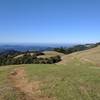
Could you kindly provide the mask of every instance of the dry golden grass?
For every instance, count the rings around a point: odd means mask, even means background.
[[[82,61],[90,62],[94,64],[100,65],[100,46],[93,48],[88,50],[77,52],[67,55],[63,56],[63,60],[57,64],[65,64],[71,60],[74,59],[78,59]]]
[[[61,53],[54,51],[45,51],[43,52],[45,55],[38,56],[38,58],[47,58],[59,55],[60,57],[61,55],[61,57],[65,55],[62,53]]]
[[[24,54],[21,54],[14,57],[16,59],[24,56]],[[34,53],[30,53],[31,57]]]
[[[24,56],[24,54],[21,54],[14,57],[16,59]]]

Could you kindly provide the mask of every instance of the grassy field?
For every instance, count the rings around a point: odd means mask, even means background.
[[[73,58],[76,58],[82,61],[89,62],[93,64],[95,64],[99,66],[100,66],[100,46],[96,47],[91,49],[78,52],[73,53],[68,55],[63,56],[63,59],[60,63],[59,61],[59,64],[67,64],[67,62],[72,61]]]
[[[11,66],[4,66],[0,68],[0,100],[16,100],[21,96],[17,95],[21,93],[19,93],[15,90],[14,89],[11,85],[10,81],[9,83],[9,79],[8,75],[9,77],[9,72],[10,72],[12,68],[15,68]],[[19,100],[21,100],[20,98]]]
[[[11,71],[16,68],[20,68],[20,66],[14,65],[16,66],[11,65],[13,66],[4,66],[0,67],[0,100],[27,100],[25,98],[25,94],[22,92],[17,90],[12,84],[9,78]]]
[[[62,53],[61,53],[54,51],[44,51],[43,53],[45,54],[37,57],[40,58],[46,58],[53,57],[58,55],[62,57],[63,56],[65,55]]]
[[[96,59],[99,59],[99,51],[100,51],[99,47],[95,48],[90,50],[79,52],[66,56],[63,61],[57,64],[33,64],[10,66],[4,66],[0,67],[0,100],[100,100],[100,68],[98,64],[96,66],[96,64],[98,60],[92,60],[96,63],[95,64],[81,59],[87,57],[89,60],[90,58],[92,59],[96,56],[94,55],[98,55],[98,58]],[[20,89],[19,90],[15,88],[13,82],[9,77],[12,71],[14,71],[16,68],[20,72],[17,76],[13,77],[14,81]],[[31,90],[34,93],[30,95],[36,98],[34,99],[27,97],[27,94],[30,94]],[[12,73],[15,74],[17,73]]]
[[[56,97],[57,99],[58,100],[100,100],[100,68],[97,67],[93,65],[86,63],[82,63],[78,61],[73,61],[73,63],[69,63],[69,64],[65,66],[61,65],[29,65],[25,67],[26,70],[29,78],[32,82],[32,80],[37,81],[42,81],[40,82],[44,84],[41,84],[41,91],[46,95],[50,97]]]
[[[32,81],[36,82],[39,81],[40,83],[40,89],[42,92],[42,94],[48,97],[54,97],[58,100],[100,100],[100,68],[88,63],[84,63],[79,61],[76,58],[75,60],[67,65],[24,65],[24,67],[27,74],[27,77],[30,83]],[[1,67],[0,70],[0,94],[1,92],[0,97],[1,97],[0,100],[21,100],[21,95],[20,93],[15,91],[11,85],[10,81],[9,83],[8,75],[11,70],[16,67],[9,68],[11,67]],[[23,65],[20,65],[19,68],[23,66]],[[26,100],[28,100],[27,98]]]

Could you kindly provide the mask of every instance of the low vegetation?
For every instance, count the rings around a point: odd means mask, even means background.
[[[54,51],[60,52],[61,53],[68,54],[79,51],[87,50],[98,46],[99,44],[100,46],[100,43],[95,43],[97,44],[90,44],[80,45],[76,45],[72,47],[68,48],[62,48],[64,47],[58,48],[54,48]]]
[[[36,56],[42,55],[42,53],[36,54],[36,53],[33,55],[32,55],[28,53],[27,53],[22,56],[15,58],[14,55],[9,55],[11,54],[7,55],[4,55],[0,57],[0,65],[10,65],[23,64],[33,64],[31,63],[36,64],[51,64],[56,63],[60,61],[61,61],[61,57],[58,55],[59,56],[55,56],[47,58],[41,58],[43,57],[39,58]]]

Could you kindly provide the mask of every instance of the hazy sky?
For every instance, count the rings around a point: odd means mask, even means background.
[[[0,0],[0,43],[76,43],[80,42],[84,43],[89,42],[95,42],[100,41],[100,0]]]

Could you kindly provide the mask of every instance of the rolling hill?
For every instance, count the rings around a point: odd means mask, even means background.
[[[44,51],[43,53],[45,54],[43,55],[38,56],[38,58],[46,58],[53,57],[59,55],[61,57],[65,55],[62,53],[61,53],[54,51]]]
[[[91,49],[74,53],[67,55],[62,55],[62,61],[57,64],[30,64],[18,65],[4,66],[0,67],[0,100],[100,100],[100,67],[97,66],[99,66],[100,52],[100,46],[97,47],[92,49]],[[48,52],[44,52],[47,53],[49,56]]]
[[[78,52],[73,53],[68,55],[63,56],[63,57],[62,61],[57,64],[65,64],[69,61],[73,59],[79,59],[80,61],[84,61],[89,62],[95,64],[100,65],[100,46],[96,47],[91,49]]]

